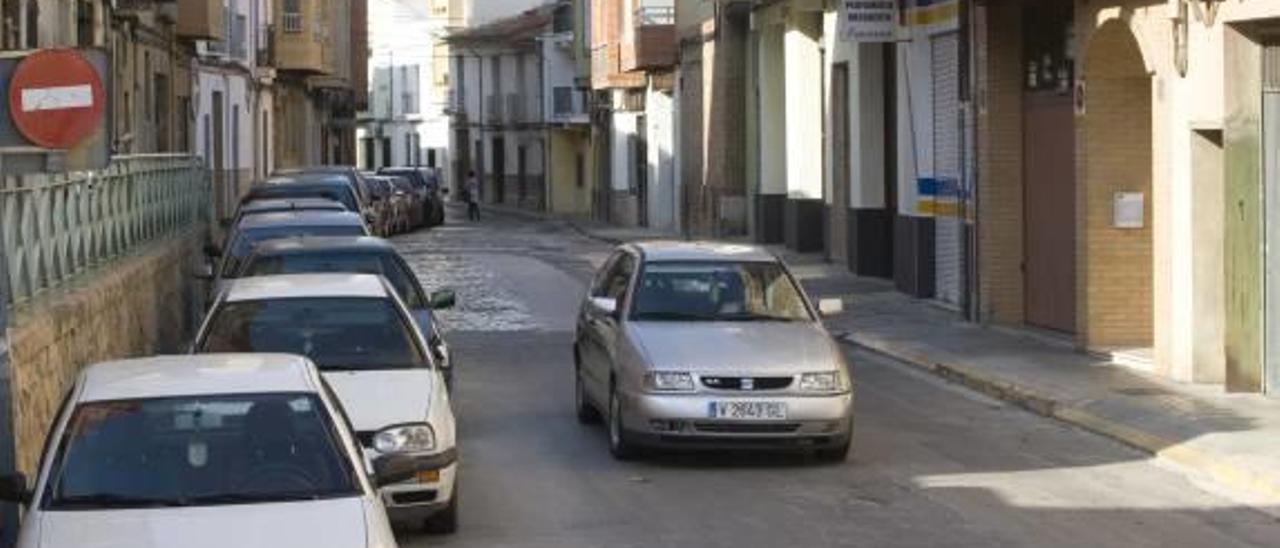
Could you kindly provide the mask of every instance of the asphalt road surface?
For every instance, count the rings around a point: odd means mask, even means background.
[[[459,292],[460,308],[443,315],[458,364],[455,409],[460,421],[460,532],[446,538],[401,531],[401,546],[500,547],[583,547],[1038,546],[1195,547],[1280,546],[1280,519],[1243,504],[1229,494],[1207,492],[1180,472],[1110,441],[1007,406],[868,353],[850,350],[857,388],[855,446],[849,461],[834,466],[794,455],[710,454],[665,455],[633,463],[618,463],[609,456],[603,427],[578,425],[572,411],[571,347],[574,312],[595,265],[606,257],[610,247],[586,238],[563,224],[498,214],[473,225],[454,215],[449,226],[396,239],[429,290],[451,286]]]

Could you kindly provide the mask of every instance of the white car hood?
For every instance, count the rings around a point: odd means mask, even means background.
[[[826,331],[816,323],[802,322],[785,323],[773,322],[630,322],[627,326],[632,340],[636,342],[653,368],[678,369],[700,372],[713,372],[792,375],[802,371],[829,371],[841,358],[838,349]]]
[[[425,421],[428,417],[435,372],[427,369],[410,369],[406,370],[365,371],[336,371],[323,373],[324,378],[333,387],[356,431],[375,431],[390,425]]]
[[[360,497],[321,501],[131,510],[79,511],[45,512],[39,517],[40,548],[277,548],[283,546],[304,546],[310,548],[364,548],[367,543],[364,502]]]

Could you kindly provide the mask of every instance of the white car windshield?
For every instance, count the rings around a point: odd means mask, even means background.
[[[342,449],[327,411],[314,395],[284,393],[90,402],[78,405],[67,425],[50,474],[44,508],[48,510],[79,510],[224,505],[325,499],[359,495],[359,485],[351,462]]]
[[[631,319],[638,321],[807,321],[812,319],[798,288],[780,264],[764,262],[653,262],[645,265],[635,289]]]
[[[418,309],[427,307],[426,300],[412,280],[411,275],[406,266],[389,253],[336,251],[309,253],[292,253],[251,257],[238,274],[239,277],[247,277],[292,274],[335,273],[358,273],[384,276],[393,286],[410,309]]]
[[[414,339],[413,331],[392,301],[385,298],[292,298],[225,303],[214,313],[205,336],[197,348],[201,353],[282,353],[306,356],[322,370],[366,370],[419,368],[429,366],[426,358]]]
[[[225,278],[234,278],[241,267],[241,263],[250,253],[255,245],[268,240],[310,236],[314,237],[335,236],[366,236],[368,232],[360,225],[349,225],[293,226],[267,226],[241,230],[236,236],[235,240],[228,251],[228,256],[221,275]]]

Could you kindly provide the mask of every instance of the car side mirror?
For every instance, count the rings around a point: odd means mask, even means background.
[[[214,266],[209,262],[201,262],[196,268],[194,276],[196,279],[204,281],[212,281],[214,278]]]
[[[616,298],[606,297],[591,297],[591,304],[597,313],[605,316],[616,317],[618,313],[618,301]]]
[[[844,307],[843,300],[839,299],[820,299],[818,306],[820,315],[824,317],[831,317],[839,315],[844,312]]]
[[[373,479],[376,486],[380,488],[385,486],[403,482],[413,478],[417,472],[416,460],[412,457],[404,455],[383,455],[373,459]]]
[[[27,479],[25,475],[21,473],[14,473],[0,476],[0,501],[3,501],[26,505],[31,502],[33,495],[31,490],[28,485]]]
[[[450,309],[456,306],[457,299],[455,291],[449,290],[434,291],[430,296],[430,307],[434,310],[439,310]]]

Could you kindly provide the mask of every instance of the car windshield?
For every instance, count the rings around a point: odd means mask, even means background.
[[[637,321],[808,321],[812,319],[799,289],[780,264],[767,262],[653,262],[645,266],[635,290],[631,318]]]
[[[388,279],[409,308],[420,309],[426,306],[425,299],[414,282],[406,267],[390,253],[350,252],[326,252],[322,253],[306,253],[260,256],[252,256],[237,277],[262,276],[288,274],[332,273],[352,273],[381,275]]]
[[[279,393],[133,400],[85,403],[77,406],[65,429],[50,475],[45,505],[47,510],[79,510],[219,505],[294,501],[355,496],[360,492],[358,480],[337,436],[329,414],[315,395]]]
[[[222,278],[234,278],[241,267],[241,263],[250,253],[255,245],[267,240],[307,236],[367,236],[366,230],[360,225],[337,225],[303,226],[266,226],[241,230],[228,251],[228,255],[222,270]]]
[[[359,206],[354,193],[347,183],[341,182],[334,184],[317,185],[313,184],[278,184],[259,187],[254,189],[251,197],[256,200],[269,199],[323,198],[341,203],[346,208],[351,211],[359,211]]]
[[[391,300],[384,298],[296,298],[226,303],[215,312],[199,349],[202,353],[283,353],[307,356],[322,370],[374,370],[419,368],[427,366],[426,358],[414,338],[412,329]]]

